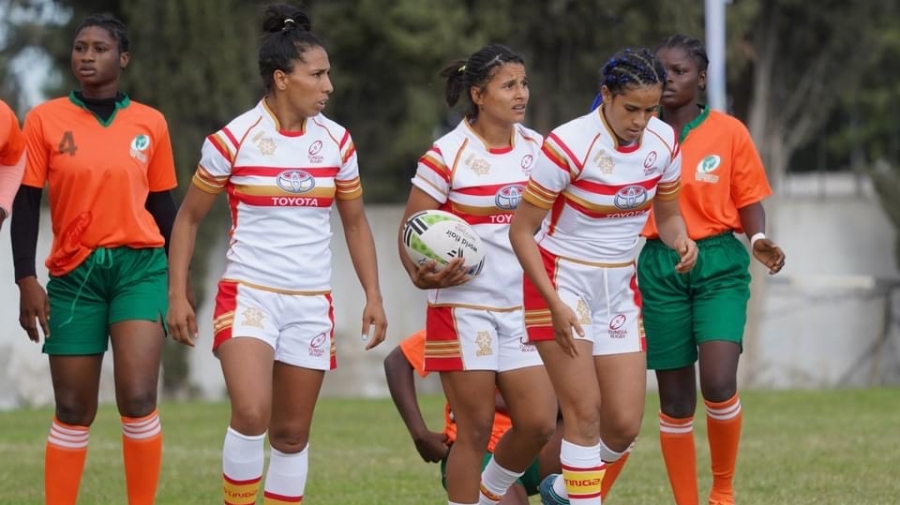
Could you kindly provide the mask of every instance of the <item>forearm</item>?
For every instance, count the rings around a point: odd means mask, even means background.
[[[149,192],[145,207],[153,217],[165,241],[165,246],[166,253],[168,253],[172,230],[177,213],[177,207],[171,191]]]
[[[414,439],[428,430],[417,401],[413,370],[398,347],[393,350],[384,361],[385,373],[390,395],[410,435]]]
[[[654,214],[661,241],[672,249],[676,249],[675,244],[680,237],[687,237],[688,234],[685,223],[680,213],[677,200],[670,200],[666,201],[658,201],[654,203]]]
[[[766,217],[764,208],[760,201],[738,209],[742,227],[747,237],[752,237],[758,233],[765,233],[766,223]]]
[[[14,199],[21,183],[23,177],[25,166],[25,156],[24,152],[19,161],[14,165],[10,166],[0,165],[0,209],[5,212],[7,217],[11,214]]]
[[[541,254],[533,235],[533,228],[526,225],[518,226],[514,220],[510,230],[510,241],[513,249],[522,267],[525,274],[535,286],[548,305],[552,305],[559,301],[559,296],[548,275],[542,261]]]
[[[36,276],[35,262],[40,220],[42,189],[29,186],[22,186],[17,193],[13,203],[13,216],[11,226],[11,235],[15,277],[16,283],[24,278]]]
[[[376,252],[373,236],[368,221],[363,217],[351,225],[345,227],[345,238],[355,271],[368,301],[381,301],[381,296],[378,275]]]
[[[174,222],[170,237],[170,246],[168,252],[169,280],[169,297],[188,297],[188,274],[192,257],[194,252],[199,222],[194,221],[179,213]]]

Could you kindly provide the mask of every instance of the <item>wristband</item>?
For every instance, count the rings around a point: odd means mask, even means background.
[[[750,242],[751,248],[752,248],[756,241],[761,239],[765,239],[766,235],[762,232],[759,232],[755,234],[750,238]]]

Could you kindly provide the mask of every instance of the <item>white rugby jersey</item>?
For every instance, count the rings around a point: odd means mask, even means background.
[[[464,119],[455,129],[439,139],[419,161],[413,184],[442,204],[440,209],[457,215],[473,226],[485,244],[485,263],[481,273],[465,284],[447,289],[429,290],[429,303],[435,305],[456,305],[488,309],[509,309],[522,307],[522,270],[509,242],[508,229],[512,216],[520,201],[533,164],[538,157],[542,138],[539,134],[520,125],[516,125],[510,147],[505,149],[489,149],[484,141]]]
[[[574,260],[600,264],[629,262],[634,259],[640,233],[647,219],[654,198],[676,199],[680,188],[681,155],[673,129],[658,118],[651,118],[638,143],[628,146],[619,146],[615,135],[598,108],[555,129],[546,138],[523,197],[531,204],[550,210],[536,237],[539,246],[556,255]]]
[[[362,195],[355,147],[347,130],[320,114],[306,120],[302,132],[282,132],[277,119],[263,100],[256,107],[232,120],[229,124],[206,139],[202,148],[202,158],[192,181],[199,189],[211,193],[227,191],[232,223],[224,277],[266,289],[299,294],[328,292],[331,284],[330,213],[334,199],[358,199]]]

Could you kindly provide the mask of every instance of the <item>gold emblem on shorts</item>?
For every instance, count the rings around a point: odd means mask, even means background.
[[[581,299],[579,299],[576,306],[577,315],[579,324],[591,324],[590,310],[585,302]]]
[[[611,175],[614,171],[615,165],[614,161],[611,156],[605,154],[605,150],[600,150],[594,158],[594,161],[598,166],[602,174],[607,175]]]
[[[253,307],[249,307],[242,312],[243,319],[240,325],[247,327],[253,327],[261,329],[264,329],[264,314],[260,309]]]
[[[492,342],[492,337],[488,331],[478,331],[475,342],[478,347],[476,354],[476,356],[482,357],[483,356],[489,356],[493,354],[491,346]]]

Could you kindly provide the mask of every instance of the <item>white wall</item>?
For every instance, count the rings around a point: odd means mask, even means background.
[[[894,233],[870,189],[855,197],[844,179],[832,178],[823,196],[817,183],[796,177],[791,179],[790,190],[767,203],[772,236],[786,250],[787,262],[783,273],[766,280],[764,298],[760,333],[748,342],[741,371],[746,385],[777,388],[804,387],[857,386],[883,382],[900,383],[900,335],[895,327],[876,355],[866,355],[881,335],[883,307],[882,284],[874,283],[873,278],[897,278],[893,255]],[[382,359],[399,340],[423,326],[425,296],[411,285],[397,258],[395,235],[402,211],[399,206],[370,206],[367,214],[375,232],[381,282],[389,323],[388,342],[366,353],[360,335],[364,299],[349,258],[336,213],[334,217],[335,237],[333,244],[335,263],[333,279],[339,368],[327,375],[323,395],[380,396],[388,394],[382,371]],[[18,326],[18,292],[14,284],[7,225],[0,237],[0,322],[0,408],[50,403],[52,396],[46,359]],[[191,353],[191,380],[207,398],[221,398],[224,389],[218,364],[209,350],[212,303],[217,278],[222,268],[225,236],[213,249],[212,275],[207,281],[208,298],[198,315],[201,325],[201,342]],[[49,221],[44,217],[38,257],[43,258],[49,248]],[[103,398],[109,400],[113,391],[109,370],[103,378]],[[422,385],[425,390],[439,391],[436,380],[431,379]]]

